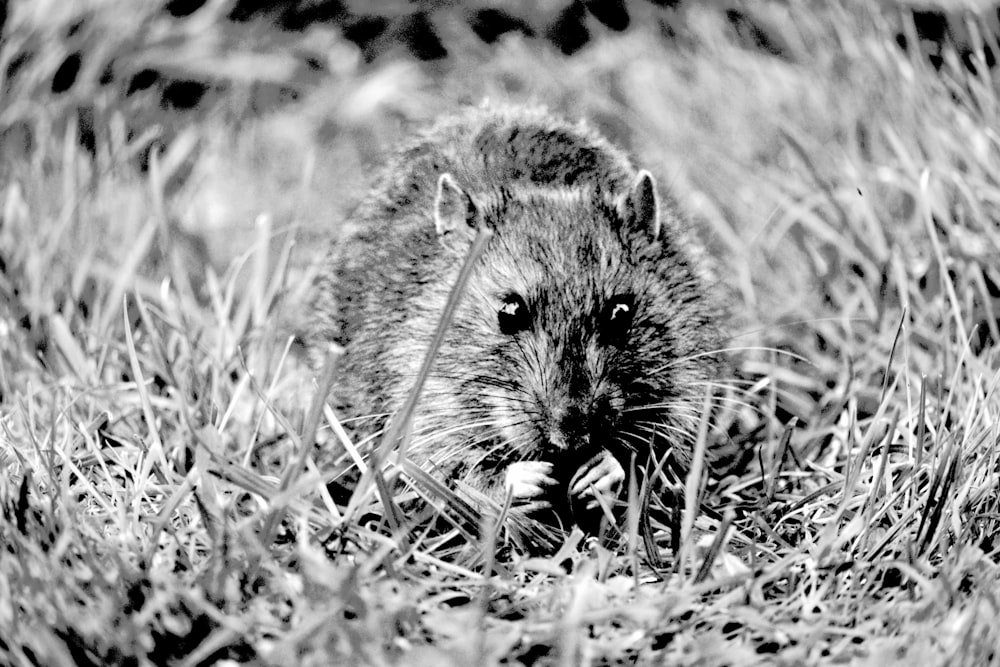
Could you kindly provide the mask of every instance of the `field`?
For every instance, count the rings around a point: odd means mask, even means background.
[[[380,664],[1000,665],[1000,400],[997,396],[1000,286],[1000,104],[991,68],[995,22],[985,10],[955,9],[945,44],[924,41],[914,13],[895,3],[755,3],[705,2],[665,9],[643,0],[627,2],[631,23],[612,30],[577,3],[590,39],[570,45],[558,33],[508,34],[487,45],[468,25],[468,12],[453,3],[423,3],[444,54],[415,38],[410,2],[372,3],[391,28],[366,42],[335,19],[280,29],[274,13],[230,19],[233,2],[211,2],[188,16],[171,16],[158,2],[13,0],[0,29],[0,663],[22,665]],[[346,416],[323,404],[330,380],[301,361],[292,337],[318,257],[385,157],[415,125],[480,100],[543,103],[557,113],[587,118],[668,186],[698,228],[730,303],[726,347],[732,369],[706,403],[699,446],[747,452],[745,465],[714,477],[693,473],[652,502],[660,510],[643,522],[635,513],[605,540],[570,532],[554,554],[522,554],[496,526],[478,522],[448,490],[416,485],[393,495],[391,480],[420,480],[420,471],[391,464],[341,494],[330,471],[369,465]],[[530,21],[551,25],[564,2],[510,3]],[[415,494],[436,511],[402,512]]]

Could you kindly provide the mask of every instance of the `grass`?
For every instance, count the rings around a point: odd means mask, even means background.
[[[252,25],[254,40],[221,21],[173,22],[152,11],[123,31],[120,1],[107,0],[71,10],[56,2],[13,4],[0,55],[5,70],[0,201],[0,656],[12,664],[207,664],[219,659],[277,664],[1000,664],[997,352],[999,158],[996,87],[984,65],[971,74],[952,53],[940,72],[895,45],[894,32],[913,30],[898,11],[849,3],[793,9],[774,3],[756,9],[786,40],[785,59],[741,47],[712,9],[686,9],[680,41],[668,43],[645,20],[624,34],[603,34],[571,59],[519,38],[484,48],[453,24],[448,61],[427,67],[396,56],[367,65],[331,30],[281,36]],[[291,352],[289,333],[319,246],[360,193],[374,166],[414,123],[483,97],[543,101],[556,111],[587,116],[670,185],[701,228],[731,303],[733,377],[720,379],[703,442],[732,442],[756,454],[749,470],[707,483],[697,475],[653,502],[648,541],[633,511],[617,546],[571,533],[552,556],[520,556],[493,526],[470,524],[459,501],[403,463],[340,497],[330,479],[366,469],[365,445],[351,441],[350,418],[320,404],[324,386]],[[157,110],[150,91],[126,98],[115,86],[97,86],[97,60],[109,53],[126,65],[202,74],[206,62],[224,62],[202,107],[189,112]],[[52,93],[48,81],[72,48],[84,54],[79,81],[66,93]],[[289,46],[325,56],[329,74],[307,78],[288,61]],[[458,526],[434,532],[434,514],[395,512],[419,492]],[[93,18],[67,43],[59,38],[81,13]],[[267,105],[282,87],[295,90],[294,100]],[[13,77],[9,66],[24,52],[34,53]],[[420,482],[397,492],[389,482],[396,477]],[[93,155],[80,147],[85,133],[93,132]]]

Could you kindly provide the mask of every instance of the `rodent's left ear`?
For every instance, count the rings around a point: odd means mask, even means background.
[[[456,182],[450,173],[442,173],[438,180],[437,191],[434,203],[434,218],[436,230],[438,235],[469,228],[475,228],[476,224],[477,210],[475,204],[469,196]]]
[[[641,169],[620,204],[620,211],[626,225],[633,230],[646,233],[650,239],[655,241],[659,237],[660,227],[659,205],[655,182],[651,172]]]

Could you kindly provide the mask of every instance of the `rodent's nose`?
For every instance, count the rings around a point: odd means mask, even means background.
[[[557,429],[552,429],[547,435],[547,439],[550,446],[555,449],[562,451],[568,449],[568,443],[562,432]]]
[[[553,415],[548,435],[548,440],[553,447],[560,450],[577,449],[584,447],[589,443],[589,427],[588,417],[585,411],[575,406],[571,406],[559,411],[559,415]]]
[[[574,434],[569,433],[561,429],[552,429],[548,435],[548,443],[555,449],[562,451],[579,449],[585,447],[589,442],[589,435],[585,432]]]

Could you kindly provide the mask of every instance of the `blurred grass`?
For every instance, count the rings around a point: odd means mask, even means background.
[[[240,28],[223,20],[226,2],[182,22],[162,15],[156,3],[13,3],[0,50],[5,105],[0,110],[0,508],[0,652],[14,664],[207,664],[219,658],[279,664],[651,663],[702,664],[996,664],[998,598],[997,333],[998,104],[991,72],[980,62],[976,74],[947,52],[941,72],[895,46],[896,31],[914,32],[900,11],[848,2],[795,8],[778,2],[756,5],[755,14],[784,38],[783,58],[746,49],[713,6],[683,9],[681,36],[669,42],[657,28],[661,10],[636,2],[633,29],[602,34],[569,59],[537,40],[514,37],[484,47],[460,21],[442,23],[449,59],[423,65],[393,51],[370,64],[331,28],[279,34],[257,23]],[[637,546],[635,525],[619,550],[573,534],[552,557],[492,556],[493,530],[470,531],[458,502],[442,494],[436,504],[458,527],[441,535],[431,512],[386,521],[374,488],[340,499],[326,481],[363,463],[345,416],[326,408],[318,445],[312,447],[305,411],[318,389],[290,351],[289,333],[317,252],[370,180],[374,166],[418,123],[484,96],[496,101],[539,101],[560,113],[589,118],[670,186],[701,229],[732,302],[733,373],[713,419],[714,438],[760,449],[750,472],[711,483],[678,545],[680,497],[653,499],[653,541]],[[209,76],[209,94],[192,110],[161,109],[152,89],[125,97],[128,78],[152,66],[182,77]],[[74,51],[82,55],[74,85],[54,93],[52,79]],[[390,468],[385,475],[415,482],[405,495],[427,494],[418,472]],[[322,60],[324,73],[299,66],[302,54]],[[99,83],[108,59],[115,62],[113,83]]]

